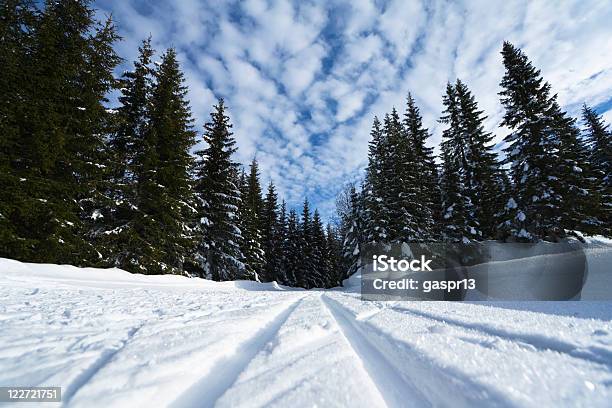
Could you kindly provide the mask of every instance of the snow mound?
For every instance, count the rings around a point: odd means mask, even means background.
[[[25,263],[0,257],[0,278],[16,282],[31,282],[38,281],[55,282],[56,284],[83,285],[90,287],[122,287],[128,285],[144,287],[169,287],[208,288],[222,290],[231,290],[235,288],[252,291],[270,291],[289,290],[294,289],[279,285],[275,282],[264,283],[249,281],[237,281],[219,282],[203,279],[177,275],[153,275],[135,274],[116,268],[92,268],[67,265]]]

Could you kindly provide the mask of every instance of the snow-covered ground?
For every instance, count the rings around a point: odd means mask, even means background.
[[[611,407],[612,401],[612,302],[514,302],[492,303],[423,302],[362,302],[356,292],[292,290],[275,285],[240,282],[219,283],[174,276],[140,276],[117,270],[81,269],[68,266],[25,264],[0,258],[0,386],[62,386],[64,406],[92,407],[135,406],[209,407],[312,406],[328,407],[513,406]],[[597,260],[607,269],[611,260]]]

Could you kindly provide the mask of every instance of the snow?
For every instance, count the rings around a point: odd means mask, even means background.
[[[118,269],[79,268],[62,265],[28,264],[0,258],[0,384],[20,386],[61,386],[64,406],[87,407],[125,406],[222,407],[305,406],[410,407],[433,406],[567,406],[606,407],[612,397],[612,302],[363,302],[359,298],[360,274],[355,274],[344,282],[345,288],[322,291],[297,290],[270,283],[243,281],[221,283],[178,276],[150,276],[131,274]],[[609,274],[611,240],[600,238],[592,241],[592,268]]]

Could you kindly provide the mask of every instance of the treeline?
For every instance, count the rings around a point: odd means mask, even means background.
[[[492,146],[493,134],[485,130],[483,123],[486,118],[466,84],[459,80],[448,84],[442,99],[444,108],[439,120],[444,126],[439,164],[426,144],[429,133],[423,124],[419,110],[409,93],[403,117],[394,109],[381,120],[374,118],[369,149],[369,160],[364,181],[359,192],[354,186],[343,193],[340,206],[341,232],[344,237],[344,257],[352,272],[358,267],[360,248],[370,243],[425,242],[438,241],[467,243],[491,239],[513,242],[560,241],[569,235],[596,234],[611,235],[612,183],[611,169],[612,135],[608,127],[592,108],[584,104],[582,114],[583,130],[561,109],[551,88],[521,50],[505,41],[502,52],[505,74],[501,82],[501,103],[505,109],[502,124],[512,131],[505,139],[504,155],[500,158]]]
[[[273,182],[262,196],[257,163],[254,159],[248,175],[231,159],[236,147],[223,99],[218,101],[203,132],[204,149],[191,154],[197,137],[176,52],[168,48],[155,63],[150,39],[143,42],[133,69],[116,78],[112,75],[121,60],[112,47],[118,38],[112,19],[98,22],[88,0],[46,1],[41,8],[29,0],[6,0],[0,7],[0,134],[0,256],[26,261],[93,266],[116,266],[129,271],[148,274],[183,273],[218,280],[247,279],[270,281],[307,288],[337,286],[342,276],[341,240],[333,226],[324,226],[317,210],[312,213],[307,200],[300,215],[279,201]],[[119,106],[109,110],[107,95],[116,90],[120,91]]]

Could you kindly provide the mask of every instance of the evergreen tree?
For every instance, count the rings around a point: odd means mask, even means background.
[[[263,271],[264,281],[272,281],[283,282],[284,278],[280,262],[282,256],[281,247],[282,243],[279,231],[278,209],[277,196],[274,184],[270,181],[263,207],[262,218],[262,239],[264,255],[264,260]]]
[[[103,194],[108,162],[105,152],[105,135],[108,131],[109,117],[105,107],[106,95],[116,86],[112,73],[119,60],[111,45],[118,39],[112,21],[100,22],[95,19],[95,13],[87,0],[55,1],[48,0],[41,12],[33,11],[26,2],[3,4],[2,30],[12,33],[2,40],[7,42],[9,53],[15,46],[15,37],[26,47],[7,60],[8,75],[24,75],[14,86],[19,86],[17,107],[9,109],[12,114],[5,119],[12,120],[8,134],[8,145],[19,139],[11,148],[14,159],[10,159],[10,174],[19,177],[18,188],[15,176],[8,180],[6,200],[0,211],[10,224],[7,240],[2,246],[4,255],[30,261],[91,265],[98,262],[99,254],[88,241],[96,227],[97,211],[106,199]],[[22,63],[19,74],[10,66],[18,61]]]
[[[240,193],[238,187],[238,177],[237,164],[232,161],[231,157],[235,150],[235,141],[232,136],[230,119],[225,113],[224,100],[220,99],[211,114],[211,122],[206,123],[205,127],[204,140],[208,145],[206,149],[197,152],[199,158],[196,165],[196,192],[205,205],[200,205],[198,211],[202,239],[199,245],[198,251],[201,255],[201,266],[205,277],[216,280],[229,280],[238,278],[257,279],[256,275],[246,273],[241,250],[242,232],[239,226],[238,214],[240,199]]]
[[[483,115],[483,111],[479,110],[475,98],[464,83],[457,79],[455,89],[459,111],[459,118],[460,126],[459,130],[465,154],[465,161],[466,189],[464,193],[473,205],[475,222],[479,226],[480,238],[490,238],[494,236],[496,227],[495,216],[498,210],[497,199],[500,193],[501,183],[499,168],[496,155],[492,148],[493,134],[485,131],[483,123],[487,117]]]
[[[500,227],[510,239],[533,241],[540,239],[556,241],[565,236],[564,228],[574,228],[576,220],[585,215],[580,213],[588,206],[582,204],[572,207],[570,203],[573,188],[581,185],[586,187],[577,198],[580,202],[587,201],[590,194],[587,181],[587,172],[581,173],[581,168],[575,165],[580,154],[573,122],[561,110],[556,100],[556,95],[550,95],[550,85],[543,80],[538,69],[533,67],[525,54],[509,42],[505,42],[502,51],[503,60],[506,71],[501,83],[501,102],[505,109],[502,125],[509,127],[512,131],[505,140],[508,145],[506,160],[511,166],[513,193],[506,206],[505,219]]]
[[[285,201],[283,200],[280,205],[280,209],[278,213],[277,238],[277,244],[279,253],[278,266],[278,272],[277,281],[289,286],[292,278],[288,270],[288,254],[290,249],[290,245],[288,235],[288,223],[286,205]]]
[[[580,136],[580,131],[575,125],[575,119],[566,116],[559,108],[559,113],[555,118],[554,124],[559,136],[559,156],[560,160],[558,172],[559,180],[558,188],[563,198],[561,206],[561,225],[567,233],[578,236],[577,232],[589,234],[594,234],[601,231],[603,224],[599,219],[601,202],[597,186],[596,178],[589,159],[589,152]]]
[[[391,209],[389,208],[387,187],[389,187],[392,171],[388,135],[390,131],[390,116],[385,115],[385,130],[376,116],[374,120],[371,135],[372,139],[369,144],[368,165],[366,172],[366,177],[363,185],[364,205],[364,233],[366,242],[373,243],[389,242],[391,235]]]
[[[461,111],[455,87],[448,82],[443,101],[444,109],[440,122],[448,126],[442,133],[443,141],[441,145],[443,164],[443,169],[441,182],[443,207],[443,217],[444,223],[442,236],[446,241],[468,243],[473,240],[479,239],[481,235],[478,229],[479,225],[474,213],[474,206],[470,198],[469,185],[468,157],[461,120]]]
[[[262,226],[261,221],[263,206],[259,176],[258,163],[254,158],[250,166],[250,171],[245,183],[241,191],[241,221],[243,228],[243,247],[242,251],[244,256],[246,270],[249,276],[257,276],[259,280],[266,281],[266,277],[263,272],[264,262],[264,250],[262,246]]]
[[[326,240],[326,245],[325,258],[326,268],[328,275],[326,279],[328,287],[334,287],[341,286],[344,276],[344,272],[342,269],[342,256],[341,241],[339,240],[337,230],[328,223],[326,228],[326,232],[325,236]]]
[[[431,241],[437,237],[436,216],[440,210],[440,193],[438,183],[438,175],[432,148],[426,146],[426,141],[429,136],[428,130],[423,127],[421,114],[410,92],[407,99],[407,109],[404,115],[403,125],[413,154],[412,166],[415,176],[412,181],[416,197],[412,207],[412,216],[415,220],[416,235],[412,240]]]
[[[364,225],[365,201],[363,195],[358,193],[353,185],[349,190],[349,207],[340,215],[342,228],[344,232],[342,246],[342,269],[344,273],[340,280],[346,279],[360,268],[361,264],[361,252],[363,244],[367,238],[363,236]]]
[[[287,237],[284,250],[286,281],[287,284],[294,287],[303,286],[302,271],[301,267],[304,260],[304,255],[302,252],[302,241],[298,216],[295,210],[291,208],[287,222]]]
[[[585,104],[582,111],[582,118],[585,126],[584,135],[589,151],[589,158],[596,181],[596,189],[600,198],[599,213],[598,217],[602,224],[596,231],[608,236],[612,235],[612,132],[607,124],[605,124],[601,116]]]
[[[27,134],[24,118],[29,107],[27,101],[32,97],[29,86],[28,73],[32,68],[32,52],[34,36],[33,32],[38,22],[39,14],[33,3],[27,0],[8,0],[0,3],[0,66],[2,70],[0,77],[0,149],[0,184],[2,191],[0,195],[0,256],[23,260],[31,260],[33,255],[32,251],[42,237],[33,233],[29,228],[34,225],[36,212],[44,217],[44,203],[37,200],[38,196],[35,192],[40,184],[35,181],[36,171],[30,164],[32,157],[32,146],[27,143],[32,141]]]
[[[134,70],[124,72],[121,81],[121,94],[119,98],[120,106],[115,113],[116,129],[111,136],[109,144],[112,154],[109,195],[112,199],[111,204],[102,214],[105,220],[103,234],[99,234],[98,244],[106,248],[105,257],[109,257],[111,265],[133,272],[141,272],[139,255],[144,252],[142,247],[147,244],[140,235],[135,220],[144,215],[138,213],[141,207],[138,194],[138,178],[145,179],[150,175],[142,174],[147,157],[155,155],[156,145],[146,137],[149,129],[149,117],[154,75],[151,60],[154,52],[151,47],[149,37],[139,48],[139,57],[134,63]]]
[[[316,266],[315,261],[313,258],[313,250],[312,246],[313,240],[313,231],[311,215],[309,201],[305,199],[302,212],[301,220],[299,227],[298,242],[296,246],[300,252],[301,255],[298,262],[296,273],[296,280],[297,286],[309,288],[312,281],[311,275]]]
[[[418,196],[418,188],[415,183],[418,176],[416,164],[416,158],[412,142],[402,126],[397,110],[393,108],[385,123],[384,129],[387,143],[386,154],[388,166],[385,193],[383,200],[390,211],[391,220],[389,229],[391,242],[410,242],[419,238],[419,228],[418,224],[421,207]]]
[[[190,151],[195,142],[195,133],[192,127],[191,112],[186,98],[187,90],[184,84],[184,77],[181,71],[173,49],[169,49],[162,57],[162,61],[155,73],[155,84],[152,91],[148,117],[149,122],[144,137],[142,149],[135,159],[137,163],[138,212],[133,225],[141,241],[141,250],[136,256],[139,269],[148,274],[183,273],[185,263],[194,263],[191,259],[196,242],[195,233],[191,220],[195,218],[196,204],[190,173],[193,163]]]
[[[330,272],[326,256],[327,248],[326,239],[323,224],[319,212],[315,209],[312,220],[311,227],[310,241],[306,244],[310,251],[310,259],[311,267],[308,272],[306,281],[309,288],[322,288],[327,287],[331,284],[328,279]]]

